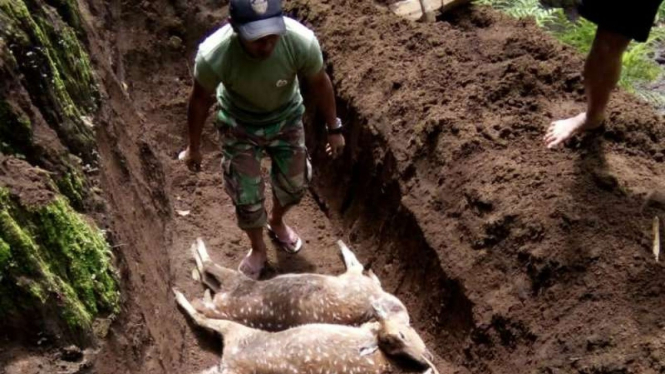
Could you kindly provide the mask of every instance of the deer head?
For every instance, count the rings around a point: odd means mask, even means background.
[[[433,368],[431,361],[431,355],[421,337],[408,323],[404,323],[403,319],[400,314],[392,315],[384,308],[385,302],[384,303],[374,302],[373,305],[380,327],[378,331],[378,339],[379,347],[387,354],[391,356],[407,358],[424,366],[429,366]]]

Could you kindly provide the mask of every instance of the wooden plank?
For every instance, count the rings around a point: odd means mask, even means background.
[[[464,3],[467,3],[471,0],[401,0],[391,5],[390,8],[395,14],[415,21],[423,18],[423,12],[422,5],[426,8],[426,13],[434,13],[438,11],[446,11]]]
[[[661,248],[660,231],[660,221],[658,216],[655,216],[653,222],[653,232],[654,236],[653,247],[653,252],[655,259],[656,262],[660,261],[659,260],[660,252]]]

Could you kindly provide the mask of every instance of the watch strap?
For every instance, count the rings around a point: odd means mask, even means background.
[[[343,132],[343,128],[344,127],[340,126],[334,129],[327,129],[327,133],[330,135],[342,134],[341,133]]]

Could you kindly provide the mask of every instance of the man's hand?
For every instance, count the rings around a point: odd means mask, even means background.
[[[332,134],[328,136],[328,143],[326,147],[326,153],[334,159],[341,155],[345,146],[345,140],[343,134]]]
[[[178,155],[179,160],[184,161],[188,168],[193,171],[200,171],[202,159],[202,155],[199,149],[194,151],[190,150],[190,147],[188,147]]]

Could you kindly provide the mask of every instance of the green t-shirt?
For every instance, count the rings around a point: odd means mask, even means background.
[[[242,47],[237,35],[229,24],[224,26],[207,38],[199,47],[195,62],[194,75],[198,83],[211,92],[216,91],[221,110],[220,118],[230,117],[241,122],[254,125],[262,125],[281,121],[304,112],[304,107],[298,84],[298,76],[308,77],[321,71],[323,67],[323,58],[319,43],[313,32],[295,20],[285,17],[286,31],[280,38],[271,56],[265,60],[258,60],[249,56]]]

